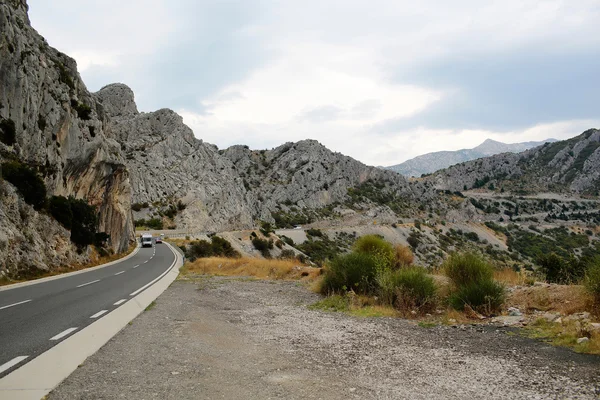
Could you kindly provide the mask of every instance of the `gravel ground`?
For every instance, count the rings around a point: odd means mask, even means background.
[[[143,313],[86,362],[49,395],[49,399],[280,399],[493,399],[600,398],[600,357],[581,355],[511,334],[508,328],[470,326],[422,328],[410,321],[388,318],[358,318],[343,314],[308,310],[305,306],[320,299],[298,283],[218,278],[206,278],[196,282],[177,281],[157,299],[155,307]]]

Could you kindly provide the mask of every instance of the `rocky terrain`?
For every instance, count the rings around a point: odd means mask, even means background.
[[[548,143],[555,142],[555,139],[550,139],[538,142],[527,142],[508,144],[488,139],[477,147],[470,149],[465,149],[454,151],[442,151],[429,153],[421,155],[400,164],[390,166],[385,168],[399,173],[408,177],[419,177],[424,174],[429,174],[456,164],[502,153],[517,153]]]
[[[395,318],[362,318],[343,314],[310,310],[306,307],[321,299],[297,282],[199,277],[196,281],[177,281],[157,300],[156,306],[141,315],[81,366],[49,395],[49,399],[114,398],[151,398],[184,399],[208,398],[365,399],[507,399],[549,399],[564,398],[595,399],[600,392],[597,379],[600,366],[598,357],[579,354],[519,336],[511,328],[477,325],[443,325],[427,328],[419,326],[414,322]]]
[[[0,30],[2,34],[0,41],[0,127],[3,139],[0,143],[0,161],[16,160],[36,169],[43,178],[49,195],[73,196],[84,199],[97,208],[99,215],[99,230],[110,235],[110,246],[117,251],[126,249],[133,236],[133,221],[130,207],[132,194],[127,170],[118,143],[105,135],[107,116],[102,106],[86,88],[77,72],[75,60],[51,47],[30,25],[26,0],[14,0],[0,2]],[[0,270],[6,269],[8,260],[25,270],[43,265],[50,268],[58,263],[71,262],[74,258],[67,256],[73,249],[69,243],[63,245],[70,249],[58,251],[55,257],[45,256],[47,248],[60,248],[67,233],[53,228],[48,231],[48,224],[31,224],[33,220],[43,221],[45,217],[32,210],[19,213],[12,212],[8,206],[14,198],[2,199],[0,214],[0,244],[6,257],[0,265]],[[29,227],[30,235],[23,236],[25,226]],[[41,246],[39,236],[49,243]],[[4,193],[12,193],[9,187]]]

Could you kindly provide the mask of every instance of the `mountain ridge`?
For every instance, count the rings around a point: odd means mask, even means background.
[[[547,139],[543,141],[532,141],[509,144],[493,140],[488,138],[478,146],[470,149],[462,149],[454,151],[441,151],[428,153],[412,158],[402,163],[390,166],[384,168],[397,172],[405,176],[414,177],[419,177],[424,174],[429,174],[456,164],[505,152],[510,152],[515,153],[524,151],[530,148],[536,147],[548,142],[555,142],[557,139]]]

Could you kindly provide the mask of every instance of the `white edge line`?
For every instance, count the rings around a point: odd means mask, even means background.
[[[107,267],[126,260],[132,257],[138,253],[140,249],[139,243],[134,250],[130,253],[122,258],[108,263],[93,267],[77,271],[70,272],[48,277],[25,282],[21,282],[8,285],[4,286],[0,286],[0,292],[19,288],[47,282],[85,273]]]
[[[1,373],[9,369],[18,364],[24,360],[28,358],[28,356],[19,356],[14,358],[6,363],[2,365],[0,365],[0,373]]]
[[[0,306],[0,310],[1,310],[18,305],[26,303],[32,301],[30,298],[29,300],[27,300],[23,301],[8,305],[1,307]]]
[[[100,279],[96,280],[89,282],[76,286],[78,288],[89,285],[95,283],[96,283],[100,281]]]
[[[78,368],[82,362],[97,351],[138,315],[142,313],[147,306],[169,287],[168,286],[176,279],[183,261],[180,253],[174,249],[171,245],[167,244],[176,258],[169,269],[169,274],[156,284],[109,314],[105,317],[94,322],[73,335],[4,377],[0,381],[0,397],[12,395],[18,390],[21,398],[34,399],[39,399],[45,396],[64,379]],[[36,379],[32,379],[35,375]]]
[[[104,314],[108,312],[108,310],[102,310],[98,312],[90,317],[90,318],[94,319],[99,317]]]
[[[160,279],[165,275],[172,269],[173,265],[170,266],[172,267],[170,267],[159,276],[150,282],[139,289],[130,294],[130,296],[134,296],[145,289],[153,284]]]
[[[78,329],[78,327],[74,327],[72,328],[66,329],[66,330],[58,334],[51,338],[49,339],[52,341],[58,340],[68,335]]]
[[[113,274],[116,276],[124,273],[126,271],[120,271],[120,272]]]
[[[134,269],[140,266],[138,265],[140,264],[136,265],[133,267]]]
[[[113,304],[113,305],[117,306],[122,304],[123,303],[127,301],[127,299],[122,299],[118,301]]]

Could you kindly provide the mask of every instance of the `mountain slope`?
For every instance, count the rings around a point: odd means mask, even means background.
[[[433,184],[437,189],[455,191],[483,187],[499,190],[503,189],[523,193],[547,191],[558,192],[568,192],[592,195],[598,195],[600,188],[600,130],[591,129],[571,139],[550,143],[516,154],[506,153],[463,163],[437,172],[424,180]]]
[[[524,151],[531,148],[539,146],[547,142],[553,142],[557,140],[549,139],[545,141],[537,142],[528,142],[508,144],[488,139],[474,149],[465,149],[454,151],[444,151],[429,153],[422,155],[406,161],[400,164],[386,167],[386,169],[392,170],[406,176],[418,177],[424,174],[428,174],[447,167],[460,163],[484,157],[507,152],[516,153]]]

